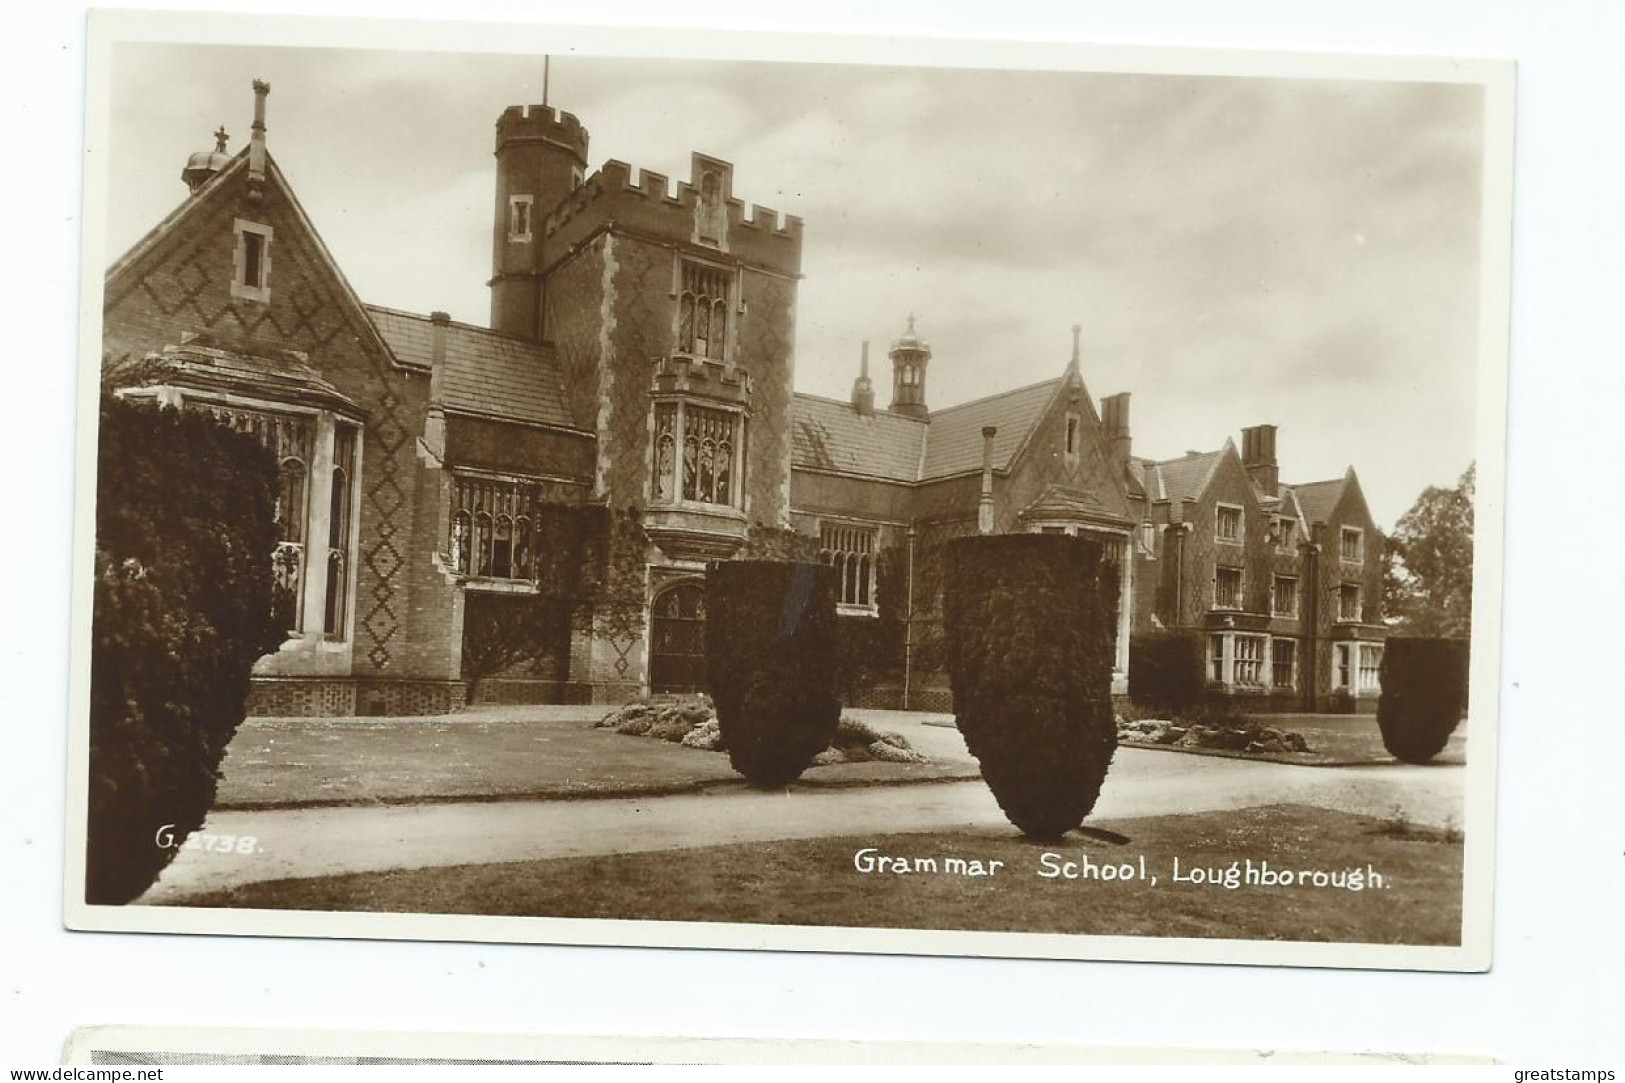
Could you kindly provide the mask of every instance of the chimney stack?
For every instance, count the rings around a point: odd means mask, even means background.
[[[869,343],[866,339],[862,344],[860,366],[860,374],[854,382],[852,393],[852,403],[857,413],[865,418],[874,414],[874,389],[869,374]]]
[[[1130,392],[1124,392],[1101,399],[1101,411],[1103,424],[1113,460],[1121,468],[1126,468],[1131,458],[1132,448],[1129,416]]]
[[[996,426],[984,426],[981,430],[983,445],[981,489],[978,507],[978,532],[985,535],[993,533],[994,521],[993,482],[993,440],[997,433]]]
[[[1276,454],[1276,426],[1269,423],[1242,429],[1242,464],[1257,488],[1267,497],[1277,497],[1279,488],[1279,471]]]
[[[255,78],[252,85],[255,95],[255,107],[250,142],[248,182],[250,199],[256,203],[262,198],[266,164],[265,124],[266,100],[270,90],[269,83]]]
[[[429,396],[425,417],[423,437],[423,446],[437,463],[444,459],[445,441],[445,416],[443,393],[447,340],[450,318],[447,312],[435,311],[430,314],[431,328],[431,368]]]

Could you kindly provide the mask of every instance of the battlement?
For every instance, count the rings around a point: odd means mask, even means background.
[[[543,230],[549,244],[558,249],[569,246],[609,220],[653,235],[707,246],[795,273],[799,271],[803,220],[762,204],[750,205],[732,195],[732,164],[696,153],[692,156],[690,180],[673,184],[667,175],[634,167],[620,160],[609,160],[564,199],[547,216]],[[715,190],[709,198],[723,220],[714,223],[716,235],[713,239],[701,235],[702,190],[708,182]]]
[[[550,141],[563,144],[572,149],[585,161],[590,135],[575,115],[543,105],[514,106],[506,107],[496,122],[495,146],[500,151],[506,143],[521,141]]]

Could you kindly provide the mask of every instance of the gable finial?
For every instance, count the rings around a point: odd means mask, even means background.
[[[225,153],[229,139],[229,135],[224,125],[220,125],[213,134],[216,141],[216,153]]]
[[[1073,341],[1070,362],[1072,366],[1077,367],[1081,365],[1080,354],[1081,324],[1074,324],[1071,329]]]

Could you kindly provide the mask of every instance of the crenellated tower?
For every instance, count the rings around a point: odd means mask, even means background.
[[[589,134],[574,115],[539,105],[507,107],[496,122],[495,148],[496,168],[490,324],[496,330],[532,339],[542,338],[544,223],[553,210],[583,183],[586,175]]]

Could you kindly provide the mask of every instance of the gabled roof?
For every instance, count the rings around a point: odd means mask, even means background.
[[[981,469],[983,446],[982,428],[991,425],[999,430],[993,439],[993,469],[1007,470],[1050,404],[1066,377],[1057,378],[931,413],[923,464],[919,474],[921,480],[944,477]]]
[[[999,429],[993,440],[993,468],[1007,471],[1065,380],[1065,376],[933,412],[924,420],[878,410],[868,416],[860,415],[849,402],[799,393],[793,398],[793,467],[834,471],[900,482],[917,482],[980,470],[983,450],[982,427],[991,425]]]
[[[443,404],[447,409],[508,420],[567,428],[579,428],[565,404],[563,377],[552,350],[525,339],[454,321],[446,325],[446,353],[440,388]],[[367,314],[401,362],[429,367],[432,363],[434,325],[430,317],[375,305],[366,305]]]
[[[917,479],[928,426],[924,421],[878,410],[864,417],[850,403],[797,392],[792,399],[792,466],[873,477],[894,482],[912,482]]]
[[[110,266],[104,280],[104,301],[115,296],[119,279],[189,218],[216,200],[228,198],[232,181],[247,170],[251,144],[245,144],[228,165],[187,198]],[[315,248],[324,269],[337,283],[342,296],[357,319],[361,333],[368,336],[389,365],[410,365],[397,356],[379,332],[350,283],[312,222],[285,175],[267,149],[265,153],[265,176],[267,183],[278,187],[287,200],[290,211]]]
[[[208,201],[210,196],[224,188],[227,179],[246,169],[249,148],[246,143],[222,170],[206,182],[198,192],[190,194],[178,205],[109,266],[104,278],[109,294],[118,277],[126,271]]]
[[[1341,500],[1347,476],[1340,478],[1288,486],[1292,490],[1306,523],[1327,522]]]
[[[1225,452],[1225,448],[1209,452],[1190,452],[1179,458],[1161,461],[1137,459],[1142,483],[1152,501],[1170,500],[1175,502],[1199,499],[1208,486],[1217,467]]]

